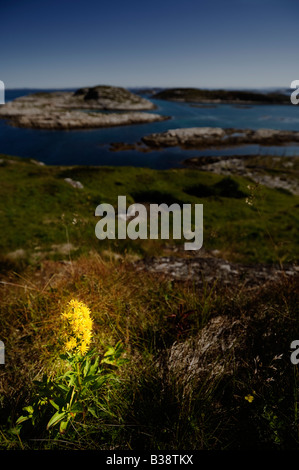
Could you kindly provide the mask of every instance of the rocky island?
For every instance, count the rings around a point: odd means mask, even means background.
[[[39,92],[18,98],[0,107],[0,118],[8,119],[9,123],[14,126],[41,129],[78,129],[115,126],[154,122],[164,120],[169,118],[153,113],[148,113],[143,111],[155,109],[155,104],[123,88],[108,86],[96,86],[87,88],[81,88],[74,92],[67,91],[47,92]]]
[[[290,98],[286,94],[278,92],[273,92],[265,93],[253,91],[239,90],[215,90],[192,88],[172,88],[159,91],[152,96],[153,98],[173,101],[193,103],[212,103],[219,104],[217,103],[238,104],[290,104]]]
[[[181,147],[187,149],[199,149],[206,148],[248,144],[273,145],[282,145],[294,142],[299,142],[299,131],[288,131],[268,129],[260,129],[256,130],[248,129],[244,129],[209,127],[195,127],[193,128],[183,128],[173,129],[160,133],[154,133],[143,137],[142,142],[151,148],[176,147]]]

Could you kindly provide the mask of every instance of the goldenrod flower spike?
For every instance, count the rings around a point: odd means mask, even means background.
[[[72,299],[68,304],[66,310],[61,314],[66,324],[66,337],[65,350],[71,353],[85,355],[89,348],[92,337],[92,329],[93,323],[90,314],[89,308],[82,302],[75,299]]]

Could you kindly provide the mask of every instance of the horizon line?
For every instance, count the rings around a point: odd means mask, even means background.
[[[264,85],[249,87],[251,86],[243,87],[238,87],[228,86],[220,87],[212,86],[214,87],[202,86],[190,86],[192,85],[184,86],[180,85],[174,86],[148,85],[132,85],[128,86],[118,85],[110,85],[106,83],[104,84],[90,85],[68,86],[33,86],[27,87],[29,86],[21,87],[23,86],[9,87],[5,87],[5,91],[16,90],[29,90],[38,89],[67,90],[77,89],[84,88],[90,88],[98,86],[105,86],[118,87],[130,89],[130,88],[141,89],[152,89],[156,88],[171,89],[178,89],[176,88],[185,89],[191,88],[198,89],[224,90],[248,90],[259,89],[288,88],[292,87],[284,85],[262,86]]]

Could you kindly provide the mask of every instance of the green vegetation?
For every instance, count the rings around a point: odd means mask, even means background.
[[[10,276],[10,283],[1,287],[1,334],[6,346],[6,365],[0,376],[1,401],[0,426],[0,449],[129,449],[137,450],[220,449],[298,449],[298,369],[290,363],[290,342],[299,336],[298,299],[298,282],[286,278],[255,290],[237,287],[229,290],[223,285],[195,287],[191,285],[178,284],[136,271],[125,263],[107,262],[95,254],[76,260],[62,270],[60,262],[49,262],[40,269],[29,267],[21,276]],[[92,355],[81,360],[81,384],[73,362],[68,366],[62,355],[65,338],[62,334],[60,318],[69,300],[77,297],[90,307],[93,322]],[[118,368],[112,368],[113,380],[101,381],[107,372],[97,374],[95,364],[104,359],[107,348],[115,355],[119,342],[123,345],[123,358],[127,360]],[[194,373],[187,366],[193,363]]]
[[[1,200],[6,202],[1,206],[0,223],[1,237],[0,252],[5,270],[9,263],[38,262],[46,256],[59,260],[64,247],[72,247],[72,257],[94,250],[100,253],[104,250],[141,255],[163,253],[163,240],[155,240],[150,243],[146,240],[97,240],[94,230],[98,219],[94,214],[97,205],[104,202],[117,206],[117,195],[126,195],[128,204],[135,202],[146,203],[202,203],[204,207],[204,248],[208,250],[217,249],[230,260],[257,263],[285,263],[298,259],[297,227],[299,222],[298,197],[289,193],[258,186],[243,177],[229,177],[188,169],[176,169],[161,171],[143,168],[123,167],[75,167],[41,166],[27,160],[1,156],[0,188]],[[83,189],[73,187],[65,178],[82,183]]]
[[[127,450],[179,450],[299,449],[298,382],[298,367],[290,362],[290,343],[299,337],[298,276],[293,272],[253,286],[241,277],[229,285],[203,276],[201,282],[176,282],[165,276],[139,270],[131,261],[132,257],[163,254],[178,241],[152,240],[96,240],[94,208],[103,201],[117,206],[117,195],[126,195],[128,203],[204,203],[204,249],[217,249],[223,258],[255,265],[261,263],[278,264],[282,267],[298,260],[298,197],[287,191],[267,188],[242,177],[224,176],[192,169],[155,170],[128,167],[44,166],[32,161],[2,155],[0,171],[0,194],[3,202],[0,211],[1,247],[0,311],[1,339],[5,345],[5,365],[0,365],[0,449]],[[67,308],[73,301],[85,319],[83,323]],[[265,172],[280,171],[265,160]],[[66,327],[62,322],[62,316],[69,322]],[[74,188],[70,181],[82,183]]]

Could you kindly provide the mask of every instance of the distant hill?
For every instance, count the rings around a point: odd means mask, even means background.
[[[272,104],[290,104],[290,99],[288,95],[284,93],[276,91],[266,92],[262,92],[242,90],[224,90],[222,89],[216,90],[193,88],[172,88],[160,91],[153,96],[153,98],[175,101],[179,101],[197,103],[217,103],[221,102],[245,104],[251,103]]]

